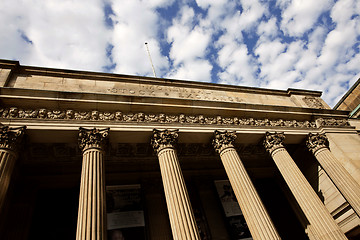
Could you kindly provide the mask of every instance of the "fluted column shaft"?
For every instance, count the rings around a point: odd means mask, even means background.
[[[12,151],[8,149],[0,149],[0,209],[2,209],[2,206],[5,200],[7,192],[10,182],[12,174],[16,160],[16,154]]]
[[[11,178],[17,157],[17,151],[23,137],[25,129],[25,127],[17,128],[10,128],[6,126],[0,127],[0,211],[4,203],[9,186]]]
[[[220,157],[241,209],[252,236],[254,240],[262,240],[281,239],[274,226],[248,174],[238,154],[232,144],[236,137],[235,132],[223,132],[215,131],[215,136],[213,143],[216,151],[220,153]]]
[[[334,220],[320,199],[295,163],[282,144],[284,137],[284,135],[280,133],[273,134],[267,133],[264,143],[265,146],[270,153],[275,163],[290,189],[309,222],[313,227],[316,232],[318,239],[328,240],[333,239],[347,239],[346,237]]]
[[[76,240],[101,240],[106,239],[106,210],[105,187],[104,150],[108,135],[108,129],[103,130],[93,129],[89,130],[80,128],[79,139],[79,145],[83,152],[83,159],[82,166],[80,190],[78,214]]]
[[[171,131],[167,130],[161,131],[154,129],[154,132],[152,140],[152,145],[157,153],[158,156],[163,183],[165,195],[170,221],[173,237],[174,240],[200,239],[194,215],[182,173],[174,146],[178,137],[177,131]]]
[[[314,155],[324,170],[344,197],[346,199],[358,216],[360,216],[360,186],[355,180],[349,173],[335,157],[329,149],[329,143],[327,138],[325,134],[314,134],[310,133],[306,142],[309,149]]]

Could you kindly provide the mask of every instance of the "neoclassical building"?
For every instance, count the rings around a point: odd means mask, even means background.
[[[90,240],[107,239],[111,240],[128,239],[142,240],[185,239],[227,240],[234,239],[292,239],[328,240],[333,239],[360,239],[360,137],[358,133],[360,120],[356,118],[349,119],[350,110],[332,110],[321,98],[321,92],[295,89],[275,90],[156,78],[23,66],[16,61],[0,60],[0,239],[22,240],[29,239],[65,239]]]

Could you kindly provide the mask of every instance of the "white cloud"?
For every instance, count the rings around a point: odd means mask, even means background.
[[[181,9],[179,16],[174,20],[172,25],[168,28],[167,35],[167,40],[171,45],[169,56],[173,63],[174,68],[167,76],[172,78],[189,79],[194,76],[194,80],[207,81],[211,81],[211,71],[212,67],[208,61],[204,59],[207,52],[207,48],[211,39],[211,32],[208,32],[207,29],[198,25],[194,26],[194,23],[198,20],[192,8],[186,6]]]
[[[188,7],[184,7],[180,16],[180,18],[174,21],[172,26],[168,28],[167,34],[168,42],[171,43],[171,47],[169,56],[173,60],[175,65],[177,65],[183,62],[197,58],[203,58],[206,53],[206,49],[211,39],[211,35],[202,28],[198,26],[193,28],[193,23],[195,15],[193,9]]]
[[[253,61],[254,61],[252,57],[248,54],[248,50],[246,45],[242,44],[238,46],[232,45],[230,44],[225,46],[218,52],[219,58],[219,65],[224,69],[218,75],[220,79],[220,83],[223,83],[237,85],[254,86],[258,84],[256,81],[254,72],[256,71],[256,66]]]
[[[128,0],[124,1],[112,1],[112,6],[115,16],[113,17],[114,25],[112,36],[112,44],[114,45],[113,54],[113,58],[116,65],[115,72],[126,74],[152,75],[151,65],[149,61],[145,46],[145,42],[149,42],[148,43],[157,75],[161,76],[168,68],[168,61],[167,57],[163,56],[160,51],[160,44],[157,38],[159,22],[160,21],[155,9],[157,7],[150,3],[138,0]],[[133,13],[141,13],[141,18],[139,15]]]
[[[281,26],[281,29],[287,34],[291,36],[299,36],[303,34],[307,31],[311,29],[317,21],[319,17],[323,12],[327,11],[331,8],[333,4],[333,0],[318,0],[315,2],[311,0],[294,0],[290,2],[285,2],[279,5],[283,7]]]
[[[199,25],[200,26],[209,29],[213,30],[215,32],[221,30],[225,27],[223,23],[224,22],[224,18],[231,16],[235,13],[237,12],[236,9],[236,4],[234,1],[228,0],[197,0],[197,5],[205,10],[207,10],[207,15],[206,17],[201,19]]]
[[[167,78],[186,80],[198,81],[211,82],[211,74],[212,66],[208,61],[204,60],[191,60],[183,63],[178,66],[171,72],[166,75]]]
[[[360,9],[360,5],[359,1],[349,0],[339,0],[341,1],[337,1],[331,11],[331,15],[332,20],[338,24],[345,24],[352,19],[350,18],[356,14],[359,14]]]
[[[279,0],[275,2],[252,0],[196,0],[197,7],[189,0],[148,0],[83,0],[43,1],[1,0],[0,5],[0,58],[21,60],[21,64],[98,71],[102,71],[104,66],[115,64],[114,72],[127,74],[152,76],[152,71],[144,43],[148,42],[154,65],[158,76],[203,81],[217,81],[221,83],[286,89],[290,87],[319,90],[324,91],[323,97],[331,106],[359,76],[360,57],[358,40],[360,36],[360,0],[319,0],[315,2],[310,0]],[[111,6],[112,16],[105,15],[104,5]],[[111,58],[106,55],[109,44],[113,45]],[[106,26],[106,18],[113,20],[112,26]]]
[[[102,1],[98,0],[94,0],[86,1],[87,8],[82,7],[83,1],[63,1],[59,2],[45,1],[31,1],[3,0],[0,4],[0,22],[11,24],[1,24],[0,35],[0,47],[1,57],[20,60],[22,64],[36,65],[43,66],[101,71],[103,66],[108,64],[105,51],[108,41],[108,33],[104,21],[104,17],[102,9]],[[25,36],[33,43],[28,43],[24,40]]]
[[[240,16],[238,20],[238,23],[240,27],[240,29],[245,30],[247,30],[257,24],[260,19],[264,14],[267,10],[267,5],[262,2],[261,4],[259,1],[255,0],[241,0],[241,6],[243,9]]]
[[[354,30],[356,25],[354,21],[350,21],[347,25],[342,26],[341,28],[337,28],[332,31],[328,34],[326,39],[325,44],[322,50],[321,55],[319,58],[319,64],[323,66],[325,70],[329,69],[338,61],[343,61],[346,57],[350,50],[350,54],[353,53],[352,47],[356,41],[356,33]]]
[[[272,43],[266,43],[271,45],[263,47],[265,48],[260,49],[262,54],[273,51],[271,56],[267,58],[259,56],[259,58],[264,60],[262,64],[260,76],[264,78],[265,82],[261,83],[267,87],[284,89],[290,87],[293,82],[299,78],[299,73],[294,67],[295,63],[298,61],[303,50],[303,44],[300,40],[286,45],[286,50],[283,50],[284,46],[283,44],[274,44],[274,47],[271,46]]]
[[[272,17],[267,21],[263,21],[258,25],[257,32],[258,35],[261,36],[269,37],[273,38],[277,36],[278,34],[278,28],[276,24],[277,19],[275,18],[277,17]]]
[[[152,8],[162,8],[170,6],[176,1],[174,0],[147,0],[142,4],[147,4]]]
[[[254,52],[259,58],[259,62],[263,65],[272,64],[277,57],[285,50],[286,46],[285,44],[281,43],[279,39],[275,39],[277,40],[263,42],[258,45]]]

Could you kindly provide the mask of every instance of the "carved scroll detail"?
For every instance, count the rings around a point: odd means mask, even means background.
[[[225,149],[230,147],[234,147],[233,144],[233,143],[237,137],[235,131],[220,131],[216,130],[214,133],[214,138],[212,142],[212,144],[216,152],[221,153],[221,151]]]
[[[314,154],[320,149],[325,148],[329,148],[329,143],[328,139],[325,134],[326,133],[309,133],[308,137],[306,141],[306,145],[310,151]]]
[[[178,138],[178,131],[180,130],[167,130],[169,129],[161,130],[155,129],[154,128],[153,133],[151,140],[151,144],[155,152],[159,153],[162,149],[169,148],[174,148],[177,142]]]
[[[285,137],[284,133],[277,132],[275,133],[266,132],[265,137],[263,143],[266,150],[271,154],[277,149],[280,148],[284,147],[283,145],[283,141],[285,138]]]
[[[307,97],[309,96],[305,97],[304,96],[303,100],[306,104],[308,106],[311,108],[324,109],[326,108],[324,106],[318,98],[312,97]]]
[[[345,127],[350,126],[350,125],[347,119],[343,119],[325,118],[318,118],[316,121],[320,127]]]
[[[17,128],[11,128],[7,126],[3,126],[1,127],[0,128],[0,148],[6,148],[14,151],[17,150],[17,149],[21,143],[22,140],[25,132],[26,126],[21,127]]]
[[[94,129],[89,129],[81,128],[80,126],[79,131],[78,140],[79,148],[84,151],[90,148],[98,148],[104,150],[106,145],[107,145],[109,133],[109,128],[104,129],[100,129],[92,128]]]

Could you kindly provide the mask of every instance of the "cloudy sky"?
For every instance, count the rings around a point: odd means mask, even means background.
[[[287,0],[269,1],[245,0],[69,0],[0,0],[0,58],[5,59],[19,60],[22,65],[27,65],[118,73],[145,76],[153,76],[145,44],[147,41],[158,77],[277,89],[297,88],[321,90],[325,101],[333,106],[360,76],[360,1],[356,0]]]

